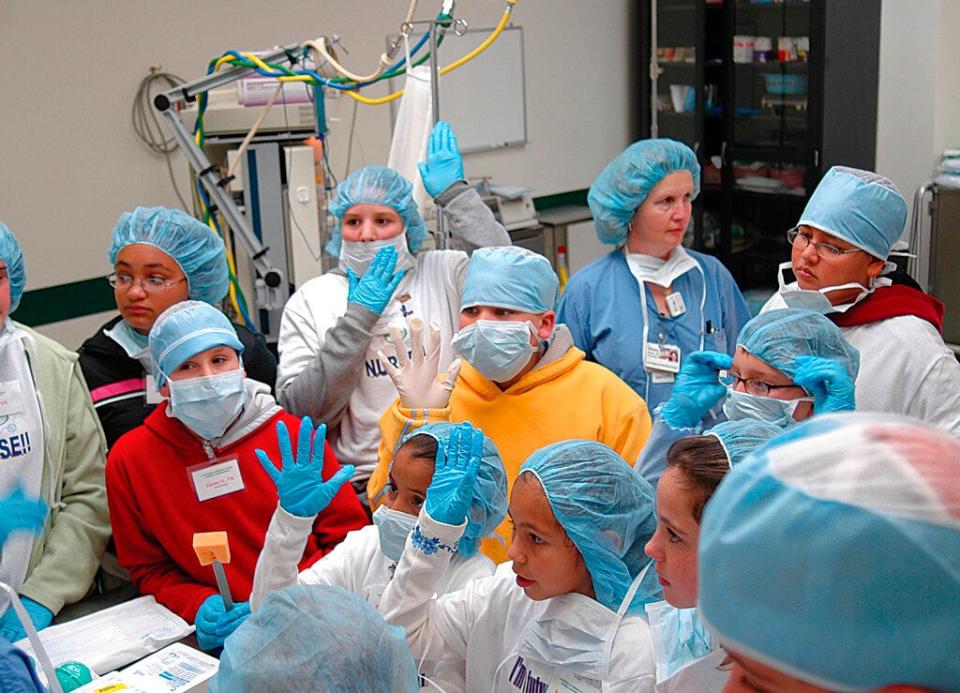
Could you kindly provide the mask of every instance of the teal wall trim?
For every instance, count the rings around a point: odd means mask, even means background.
[[[94,278],[25,292],[13,317],[17,321],[32,327],[81,317],[110,310],[115,310],[116,306],[112,289],[104,277]]]

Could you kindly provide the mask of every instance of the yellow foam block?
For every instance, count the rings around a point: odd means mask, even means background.
[[[218,560],[224,564],[229,563],[231,559],[227,532],[223,531],[209,532],[195,533],[193,536],[193,548],[201,565],[210,565],[214,560]]]

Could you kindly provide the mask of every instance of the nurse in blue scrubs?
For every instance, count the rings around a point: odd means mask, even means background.
[[[568,325],[576,345],[591,359],[613,371],[643,397],[651,411],[670,397],[673,383],[684,358],[695,351],[708,350],[733,354],[740,327],[750,318],[746,303],[731,274],[716,258],[684,248],[681,243],[691,217],[693,200],[699,192],[700,167],[693,151],[684,144],[668,139],[649,139],[632,144],[603,170],[589,191],[588,202],[593,213],[599,241],[615,246],[612,251],[576,273],[571,279],[559,304],[558,321]]]

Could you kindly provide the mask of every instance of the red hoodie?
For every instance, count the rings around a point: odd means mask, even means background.
[[[123,435],[110,450],[106,468],[107,495],[118,560],[130,572],[134,584],[142,594],[152,594],[162,604],[192,623],[199,605],[209,596],[218,593],[212,566],[201,566],[191,545],[194,532],[227,531],[232,561],[224,567],[235,602],[248,601],[257,560],[278,501],[275,485],[264,471],[253,450],[261,448],[274,460],[280,460],[275,424],[282,419],[295,442],[301,421],[281,410],[252,432],[214,452],[218,458],[236,457],[245,487],[237,492],[200,502],[187,468],[210,461],[201,443],[179,420],[166,416],[166,402],[155,409],[140,426]],[[350,532],[369,523],[352,487],[347,483],[318,517],[300,563],[301,571],[333,549]],[[323,476],[328,479],[340,468],[328,444],[325,452]]]
[[[909,315],[923,319],[932,324],[942,334],[944,311],[944,304],[937,299],[909,286],[901,285],[893,285],[878,288],[863,300],[843,313],[834,313],[827,316],[840,327],[852,327],[881,321],[890,318]]]

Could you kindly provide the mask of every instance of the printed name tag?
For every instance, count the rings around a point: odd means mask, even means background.
[[[23,411],[22,393],[19,380],[0,382],[0,416],[7,416],[20,413]]]
[[[188,471],[194,484],[198,499],[201,502],[233,493],[244,489],[244,484],[239,467],[239,461],[236,457],[189,467]]]
[[[670,383],[674,382],[676,377],[675,374],[670,372],[657,370],[652,370],[651,375],[652,383],[657,384]]]
[[[671,373],[677,373],[680,369],[680,358],[681,352],[679,346],[669,344],[651,343],[645,343],[644,364],[648,370],[655,371],[659,370]]]
[[[161,403],[164,399],[157,386],[155,378],[153,376],[148,374],[145,378],[145,401],[147,405],[155,405]]]

